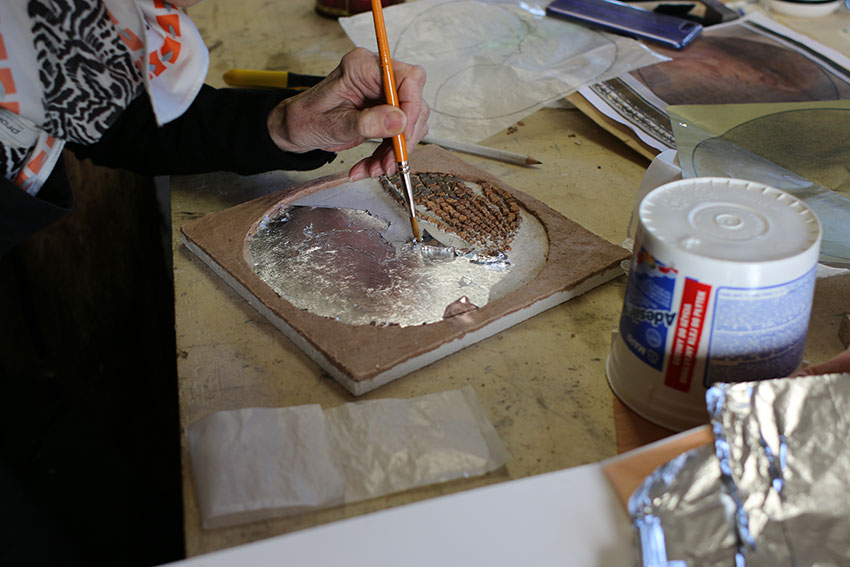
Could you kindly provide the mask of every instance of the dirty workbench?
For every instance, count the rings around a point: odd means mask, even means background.
[[[317,403],[325,409],[355,400],[182,245],[178,228],[186,221],[320,176],[345,170],[371,150],[368,146],[342,152],[334,162],[312,172],[276,172],[247,177],[221,173],[172,178],[171,184],[174,284],[182,449],[186,553],[192,556],[418,500],[597,461],[618,453],[618,431],[638,423],[616,404],[605,379],[604,362],[620,313],[625,282],[624,276],[381,388],[361,398],[412,397],[472,385],[512,456],[506,467],[481,478],[462,480],[299,516],[212,530],[202,529],[194,493],[185,431],[189,424],[214,411],[246,407],[275,407]],[[515,131],[495,134],[481,144],[526,153],[541,160],[543,165],[527,169],[459,153],[465,160],[542,201],[612,243],[623,241],[638,185],[649,162],[575,109],[544,109],[523,120]],[[352,46],[336,21],[316,15],[313,0],[292,0],[285,2],[207,0],[187,10],[210,48],[209,85],[223,86],[222,73],[231,68],[277,69],[325,75]],[[819,283],[806,358],[819,361],[843,350],[836,333],[842,310],[841,297],[850,297],[850,278],[841,276]],[[636,442],[665,434],[650,428]]]

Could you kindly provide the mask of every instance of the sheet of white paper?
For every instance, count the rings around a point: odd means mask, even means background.
[[[477,142],[513,124],[548,103],[573,92],[583,85],[612,78],[637,68],[665,60],[635,40],[594,31],[580,25],[545,16],[546,2],[507,0],[421,0],[388,7],[383,11],[392,58],[425,67],[428,77],[423,95],[431,109],[429,126],[431,135],[471,142]],[[375,31],[371,12],[339,19],[341,26],[356,45],[377,51]]]
[[[473,566],[504,567],[528,566],[541,567],[633,567],[636,559],[631,525],[599,463],[586,465],[467,491],[365,515],[181,561],[174,567],[226,567],[231,566],[276,567],[282,564],[360,567],[397,567]]]

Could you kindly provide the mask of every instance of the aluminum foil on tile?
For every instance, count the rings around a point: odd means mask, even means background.
[[[690,566],[711,567],[728,567],[736,565],[737,538],[734,528],[734,501],[721,490],[719,465],[711,445],[705,445],[682,454],[655,470],[631,496],[628,504],[637,538],[636,542],[640,564],[646,567],[681,567]]]
[[[293,206],[278,217],[264,222],[249,243],[255,272],[277,293],[298,308],[352,325],[376,324],[419,325],[442,320],[447,307],[465,296],[467,302],[480,307],[488,302],[492,289],[510,271],[510,263],[504,255],[482,257],[473,251],[445,247],[436,241],[421,245],[410,242],[393,244],[382,237],[389,227],[388,221],[362,210],[322,207]]]
[[[629,506],[638,536],[640,555],[644,565],[706,565],[766,566],[850,565],[850,504],[846,496],[850,491],[850,374],[827,375],[714,385],[706,393],[716,444],[696,449],[657,469],[630,498]]]

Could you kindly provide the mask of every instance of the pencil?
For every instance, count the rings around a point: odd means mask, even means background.
[[[384,87],[387,104],[400,108],[384,21],[381,0],[372,0],[372,10],[383,77]],[[415,211],[415,206],[405,137],[402,133],[392,138],[394,151],[398,165],[398,171],[403,183],[408,203],[411,227],[415,241],[420,241],[420,236]]]
[[[428,135],[421,141],[424,143],[437,145],[447,149],[459,151],[470,154],[493,159],[522,166],[541,164],[542,162],[530,156],[475,144]]]

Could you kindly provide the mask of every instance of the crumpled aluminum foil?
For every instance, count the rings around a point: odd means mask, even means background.
[[[850,374],[825,375],[714,385],[706,392],[715,440],[714,445],[696,448],[657,468],[631,496],[628,507],[636,530],[640,564],[649,567],[719,566],[850,565],[850,429]]]

